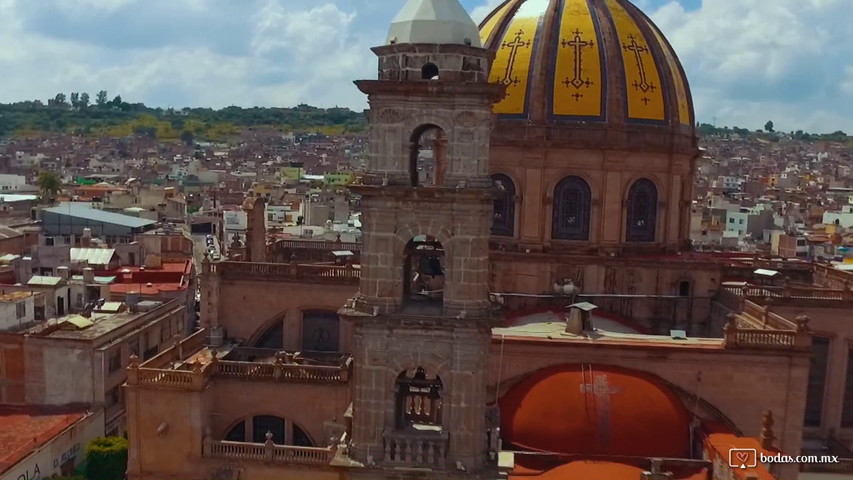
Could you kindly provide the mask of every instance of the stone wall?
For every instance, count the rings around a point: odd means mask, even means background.
[[[515,240],[525,247],[535,251],[548,250],[575,252],[597,251],[618,253],[635,250],[677,251],[689,237],[689,222],[692,197],[692,158],[688,155],[673,155],[654,153],[627,153],[604,151],[549,148],[533,149],[505,146],[493,146],[490,158],[491,174],[505,174],[514,181],[516,193]],[[592,197],[589,240],[584,242],[552,240],[552,220],[555,188],[558,182],[568,176],[578,176],[584,179],[590,187]],[[625,241],[628,192],[634,182],[641,178],[647,178],[655,183],[658,195],[656,241],[650,244],[630,244]]]

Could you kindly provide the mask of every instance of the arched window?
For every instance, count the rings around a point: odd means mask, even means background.
[[[431,63],[426,63],[422,68],[422,80],[431,80],[438,79],[439,75],[439,68],[435,64]]]
[[[515,202],[516,191],[514,183],[511,178],[503,174],[496,174],[491,177],[495,186],[503,191],[503,195],[494,201],[494,212],[493,223],[491,233],[498,236],[514,236]]]
[[[396,425],[399,430],[415,425],[422,425],[438,427],[442,426],[442,380],[437,376],[430,378],[423,367],[419,367],[411,374],[407,371],[402,372],[397,378],[396,413]]]
[[[657,204],[658,200],[656,185],[649,179],[639,179],[631,186],[628,196],[628,206],[626,230],[626,241],[631,243],[638,242],[654,242],[656,235]]]
[[[589,240],[589,233],[591,198],[591,189],[585,180],[576,176],[570,176],[561,180],[557,185],[554,192],[552,227],[552,239],[583,241]]]
[[[279,350],[283,349],[283,321],[279,319],[265,331],[254,345],[255,348],[270,349],[274,349]]]
[[[419,235],[410,240],[405,248],[404,273],[404,304],[413,307],[440,307],[443,303],[443,298],[445,281],[444,248],[436,238],[426,235]]]
[[[442,184],[447,165],[446,156],[446,134],[440,127],[430,124],[420,126],[413,131],[410,138],[410,147],[409,170],[411,186],[437,186]]]

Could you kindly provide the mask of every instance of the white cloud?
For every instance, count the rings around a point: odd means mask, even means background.
[[[807,129],[826,131],[841,129],[853,130],[849,111],[853,110],[853,99],[843,93],[842,59],[853,57],[853,46],[849,42],[851,32],[846,20],[849,8],[849,0],[715,0],[703,2],[699,9],[688,12],[677,2],[671,2],[650,13],[678,52],[692,85],[698,121],[709,122],[715,117],[718,123],[758,129],[771,118],[780,130]]]
[[[485,4],[475,7],[471,12],[471,16],[478,24],[491,12],[501,4],[505,0],[486,0]]]
[[[0,102],[39,98],[46,101],[58,92],[87,91],[92,95],[103,88],[128,100],[163,106],[206,106],[243,105],[288,106],[302,102],[316,105],[364,108],[367,99],[350,83],[355,79],[375,77],[376,60],[369,48],[382,43],[389,23],[405,0],[0,0],[0,71],[5,72]],[[853,23],[847,22],[850,0],[708,0],[688,11],[674,0],[636,0],[665,32],[681,58],[690,79],[699,121],[759,128],[770,118],[780,129],[853,130],[853,42]],[[501,0],[462,0],[476,21],[481,21]]]

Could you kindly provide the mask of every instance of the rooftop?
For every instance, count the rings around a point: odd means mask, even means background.
[[[47,410],[36,407],[18,407],[0,406],[0,475],[40,447],[65,430],[86,417],[87,413],[85,410],[66,411],[62,412]]]
[[[88,220],[118,225],[130,228],[140,228],[156,224],[156,222],[151,220],[94,209],[90,203],[66,202],[59,206],[45,209],[44,211],[54,213],[60,215],[66,215]]]
[[[149,314],[158,307],[162,306],[162,302],[144,302],[150,307],[146,311],[134,312],[126,311],[114,313],[110,312],[96,311],[92,313],[87,322],[82,321],[80,314],[69,315],[49,320],[28,330],[27,333],[42,338],[77,340],[94,340],[104,336]]]
[[[13,302],[33,296],[34,292],[24,291],[18,291],[16,292],[12,292],[0,295],[0,303],[6,303]]]
[[[720,348],[723,344],[723,338],[674,338],[667,336],[649,334],[647,330],[631,321],[596,309],[591,316],[594,330],[583,335],[579,335],[566,332],[567,323],[564,317],[564,308],[559,306],[538,308],[516,313],[508,318],[506,326],[493,328],[493,336],[500,337],[533,340],[566,341],[590,343],[613,342],[622,342],[640,345],[682,345],[692,347],[709,347]]]
[[[115,249],[103,248],[70,248],[70,259],[72,263],[87,263],[88,265],[101,266],[101,265],[105,266],[109,264],[115,255]]]

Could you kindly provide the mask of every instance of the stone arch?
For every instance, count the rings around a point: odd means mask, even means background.
[[[246,342],[247,346],[262,348],[270,348],[280,350],[284,349],[284,323],[287,312],[280,312],[265,321],[258,327],[250,338]],[[278,342],[273,342],[272,337],[278,330]],[[267,343],[271,346],[261,346],[260,343]]]
[[[409,153],[408,172],[411,186],[416,187],[426,185],[438,186],[442,185],[449,165],[447,150],[448,131],[435,123],[430,122],[420,124],[411,130],[408,147]],[[430,162],[425,162],[426,178],[422,178],[419,157],[424,146],[424,136],[431,132],[436,132],[433,141],[433,156],[431,164],[432,172],[430,182],[429,175]]]
[[[690,413],[699,416],[703,413],[712,416],[711,420],[721,423],[737,435],[742,436],[742,432],[730,418],[710,402],[683,387],[664,378],[652,372],[635,370],[643,375],[652,377],[671,390],[676,394]],[[526,379],[542,371],[554,368],[560,363],[543,367],[502,380],[500,385],[491,385],[487,387],[487,397],[493,400],[501,398],[517,385]],[[596,365],[612,367],[630,371],[634,369],[624,367],[617,364],[597,362]]]
[[[504,192],[504,196],[494,201],[494,216],[491,229],[491,235],[510,237],[514,237],[516,228],[516,216],[518,192],[518,185],[511,175],[504,173],[496,173],[491,175],[492,182],[497,186],[497,182],[500,182]]]
[[[294,441],[297,440],[297,429],[300,434],[307,438],[311,445],[299,445],[302,446],[321,446],[315,440],[308,429],[305,428],[289,416],[264,411],[260,413],[254,413],[248,414],[230,423],[222,432],[218,438],[226,439],[236,430],[242,428],[244,440],[231,440],[236,441],[259,443],[264,443],[266,432],[259,432],[255,431],[255,419],[260,418],[281,419],[283,427],[283,440],[285,445],[295,445]],[[250,430],[253,438],[248,438]],[[251,428],[248,422],[252,422]],[[274,437],[274,442],[278,443]]]
[[[661,214],[659,206],[662,191],[659,183],[651,176],[641,176],[628,185],[624,198],[624,225],[625,230],[624,239],[625,243],[652,243],[657,242],[660,236],[660,224],[665,215]]]
[[[394,274],[396,279],[395,296],[401,299],[404,309],[411,302],[417,303],[421,300],[425,300],[435,308],[443,303],[447,297],[445,293],[453,280],[453,269],[451,264],[453,260],[453,250],[451,232],[444,226],[438,227],[432,222],[427,222],[428,233],[414,233],[422,230],[419,225],[413,227],[408,225],[398,228],[395,235],[394,258],[396,269]],[[428,284],[418,283],[415,291],[415,277],[412,266],[416,258],[420,261],[424,261],[428,255],[423,251],[417,253],[415,239],[419,237],[433,238],[441,246],[442,252],[436,255],[443,271],[438,274],[428,274],[422,277],[420,271],[416,278],[427,279]]]
[[[434,63],[428,62],[421,67],[421,74],[422,72],[421,80],[435,80],[439,79],[440,70],[438,66]]]
[[[422,366],[431,375],[441,378],[445,389],[449,389],[451,381],[450,370],[450,363],[449,358],[444,358],[435,353],[424,351],[418,351],[405,356],[389,359],[388,372],[386,380],[388,390],[393,392],[397,379],[401,372],[411,372]]]

